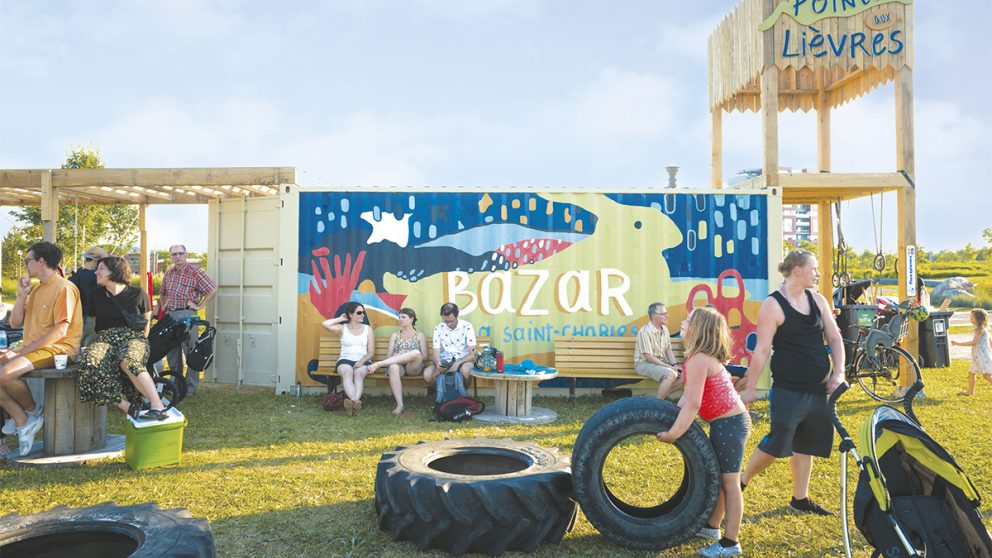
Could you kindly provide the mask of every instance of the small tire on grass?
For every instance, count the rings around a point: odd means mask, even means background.
[[[689,540],[703,527],[715,508],[718,499],[721,480],[717,458],[708,438],[700,426],[694,423],[674,445],[685,459],[682,484],[669,500],[653,507],[639,507],[622,501],[610,491],[603,478],[604,463],[615,446],[627,438],[645,435],[653,437],[657,432],[669,429],[680,411],[676,405],[650,397],[631,397],[607,405],[586,421],[577,438],[572,452],[572,478],[574,493],[585,516],[598,531],[616,544],[636,550],[659,550],[679,545]]]
[[[558,451],[520,442],[477,438],[424,442],[383,454],[378,466],[375,482],[375,504],[380,527],[391,534],[394,539],[412,541],[422,551],[435,547],[458,557],[467,551],[497,556],[508,550],[534,551],[542,542],[557,544],[572,529],[577,513],[577,505],[571,493],[571,479],[568,459],[558,455]]]
[[[129,556],[133,558],[214,558],[216,554],[213,537],[207,520],[193,517],[187,509],[161,510],[153,503],[130,506],[117,506],[113,501],[85,508],[70,508],[62,506],[32,515],[10,514],[0,518],[0,556],[29,556],[41,558],[68,556],[76,558],[113,558]]]

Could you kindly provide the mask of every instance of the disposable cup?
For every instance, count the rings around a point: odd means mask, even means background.
[[[65,369],[67,365],[68,359],[68,355],[55,355],[54,358],[55,369]]]

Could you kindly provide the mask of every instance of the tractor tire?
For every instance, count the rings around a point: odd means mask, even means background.
[[[441,549],[455,556],[471,551],[496,556],[508,550],[534,551],[542,542],[557,544],[572,529],[577,513],[577,505],[571,493],[571,479],[568,459],[558,455],[557,451],[510,440],[494,440],[477,438],[424,442],[383,454],[378,466],[375,482],[375,505],[380,527],[391,534],[394,539],[411,541],[422,551],[432,548]]]
[[[53,558],[65,556],[76,558],[166,558],[212,558],[216,556],[213,538],[207,519],[193,518],[187,509],[161,510],[153,503],[122,507],[109,502],[86,508],[70,508],[62,506],[32,515],[11,514],[0,518],[0,556],[30,556],[34,558]]]
[[[654,507],[639,507],[623,502],[610,491],[603,478],[603,467],[609,453],[622,441],[633,436],[654,436],[657,432],[669,429],[680,411],[676,405],[650,397],[631,397],[614,402],[601,409],[586,421],[577,438],[572,453],[574,493],[585,516],[600,533],[615,543],[630,549],[656,551],[679,545],[691,539],[705,524],[718,502],[721,479],[717,458],[709,439],[699,425],[695,424],[674,444],[685,460],[682,483],[670,499]]]

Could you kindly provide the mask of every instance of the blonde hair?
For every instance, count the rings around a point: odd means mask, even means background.
[[[792,270],[797,267],[801,267],[805,265],[813,255],[812,253],[802,250],[795,250],[790,252],[778,266],[778,271],[786,278],[790,275]]]
[[[976,308],[971,311],[971,315],[975,318],[976,326],[976,331],[980,331],[986,329],[989,323],[989,317],[987,311],[981,308]]]
[[[732,356],[733,342],[727,322],[723,315],[713,308],[704,307],[694,309],[688,318],[689,322],[685,340],[685,352],[687,356],[699,353],[713,357],[722,363],[728,362]]]

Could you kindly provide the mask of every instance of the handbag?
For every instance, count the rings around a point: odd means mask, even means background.
[[[135,331],[144,332],[148,324],[147,318],[142,314],[135,312],[131,312],[125,309],[114,296],[111,296],[109,292],[105,290],[106,295],[118,309],[124,318],[125,322],[129,328]]]
[[[343,402],[345,398],[345,392],[333,391],[325,395],[322,401],[322,406],[325,411],[334,411],[343,409]]]

